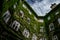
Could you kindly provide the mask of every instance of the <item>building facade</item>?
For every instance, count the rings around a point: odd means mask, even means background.
[[[58,5],[47,14],[48,15],[42,16],[38,16],[26,1],[22,0],[2,0],[1,4],[1,8],[0,15],[1,13],[0,18],[0,31],[1,29],[0,36],[1,34],[0,39],[3,40],[59,40],[59,36],[60,38],[59,33],[59,28],[60,30],[59,26],[60,22],[60,17],[59,19],[60,15],[59,17],[60,13],[59,15],[60,11],[59,13],[60,9],[60,4]],[[5,35],[5,33],[6,33],[6,34]],[[6,37],[5,38],[5,36],[6,36]]]

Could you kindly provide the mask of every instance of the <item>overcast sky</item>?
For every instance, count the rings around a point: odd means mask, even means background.
[[[37,14],[39,16],[43,16],[47,14],[45,13],[47,13],[51,10],[50,6],[52,5],[50,4],[57,3],[57,4],[60,3],[60,0],[26,0],[34,10]]]

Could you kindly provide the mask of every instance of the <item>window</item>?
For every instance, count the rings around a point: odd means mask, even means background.
[[[48,20],[50,20],[50,16],[49,15]]]
[[[25,4],[22,5],[24,6],[22,7],[27,8]]]
[[[43,24],[44,20],[43,19],[39,19],[38,22],[42,22]]]
[[[58,40],[57,34],[56,36],[55,34],[52,38],[52,40]]]
[[[37,40],[37,36],[34,34],[33,33],[32,40]]]
[[[47,40],[47,39],[43,37],[44,38],[40,38],[40,40]]]
[[[49,30],[52,31],[54,30],[54,24],[52,22],[49,26]]]
[[[40,32],[44,32],[44,27],[42,27],[44,26],[40,27]]]
[[[44,40],[42,38],[39,40]]]
[[[10,11],[8,11],[4,13],[3,16],[4,18],[3,19],[5,22],[6,24],[8,22],[11,16],[9,12]]]
[[[20,23],[16,21],[15,20],[12,24],[12,28],[16,30],[17,32],[20,27]]]
[[[30,15],[32,14],[30,10],[27,8],[25,4],[23,4],[23,7],[27,9]]]
[[[14,9],[17,7],[17,4],[18,3],[14,4],[14,7],[13,5]]]
[[[60,25],[60,18],[58,18],[58,22]]]
[[[28,11],[30,15],[32,14],[30,10],[27,8]]]
[[[55,15],[59,14],[59,12],[58,13],[57,11]]]
[[[21,9],[20,11],[20,16],[23,17],[24,15],[24,13]]]
[[[27,18],[27,21],[29,25],[30,23],[30,18]]]
[[[30,35],[28,30],[25,28],[23,32],[23,35],[27,38],[29,38],[29,34]]]

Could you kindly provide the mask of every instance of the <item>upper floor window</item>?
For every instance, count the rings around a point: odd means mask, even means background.
[[[40,32],[44,32],[44,27],[42,27],[44,26],[40,27]]]
[[[58,22],[60,25],[60,18],[58,18]]]
[[[24,16],[24,12],[21,10],[20,9],[20,13],[19,13],[22,18]]]
[[[51,19],[49,15],[48,20],[50,20]]]
[[[49,30],[52,31],[54,30],[54,24],[52,22],[49,26]]]
[[[31,22],[30,18],[27,18],[28,25],[29,23],[30,25],[30,20]]]

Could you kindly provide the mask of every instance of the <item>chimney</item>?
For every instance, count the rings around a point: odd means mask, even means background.
[[[56,7],[56,3],[53,3],[53,5],[52,3],[50,8],[53,9]]]

